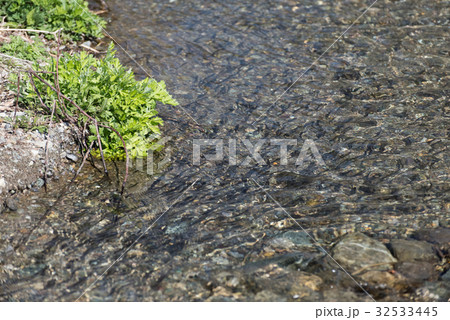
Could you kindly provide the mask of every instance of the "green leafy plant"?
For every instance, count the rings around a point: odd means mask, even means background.
[[[73,100],[86,112],[100,123],[104,123],[118,131],[125,141],[130,157],[145,157],[148,150],[157,147],[151,138],[157,137],[160,133],[160,127],[163,123],[162,119],[157,116],[156,103],[159,102],[174,106],[178,104],[167,91],[163,81],[159,82],[148,78],[137,82],[132,71],[123,67],[115,56],[114,46],[111,44],[104,58],[98,59],[85,52],[81,52],[73,55],[65,54],[60,57],[58,70],[59,76],[59,88],[63,94]],[[105,159],[125,159],[125,154],[121,140],[115,133],[105,128],[100,127],[99,131]],[[42,93],[43,100],[49,106],[58,99],[56,93],[43,83],[35,80],[37,89]],[[76,108],[68,103],[65,103],[70,117],[76,115],[80,122],[80,128],[87,120],[86,116],[80,114]],[[24,93],[26,101],[33,103],[36,99],[36,94],[31,84],[27,85]],[[95,126],[91,124],[89,140],[93,141],[97,139]],[[41,76],[50,83],[54,83],[54,74],[47,73]],[[55,58],[47,70],[52,72],[56,72],[56,61]],[[95,154],[99,155],[98,149]]]
[[[89,11],[87,1],[81,0],[0,0],[0,16],[7,16],[7,21],[10,25],[43,30],[54,31],[61,29],[73,39],[78,41],[82,36],[93,37],[102,37],[102,28],[106,23],[103,19]]]
[[[43,43],[39,38],[35,37],[32,43],[25,41],[22,37],[16,36],[11,36],[9,42],[4,42],[0,48],[0,52],[14,57],[31,61],[44,61],[48,59],[48,56],[45,47]]]

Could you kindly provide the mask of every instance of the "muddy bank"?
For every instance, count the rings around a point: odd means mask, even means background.
[[[6,70],[1,70],[0,79],[0,201],[0,212],[7,210],[17,210],[15,198],[21,193],[27,193],[38,190],[44,186],[44,174],[46,169],[48,180],[59,179],[60,175],[66,174],[73,170],[71,165],[76,158],[77,148],[69,128],[65,123],[53,123],[48,135],[35,130],[28,130],[14,126],[14,113],[16,117],[16,123],[29,121],[30,114],[21,109],[15,110],[15,94],[7,89],[9,74]],[[48,140],[48,156],[47,169],[45,165],[45,147]]]

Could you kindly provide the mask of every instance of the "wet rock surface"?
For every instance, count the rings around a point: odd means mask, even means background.
[[[339,241],[333,249],[332,255],[345,269],[351,272],[356,272],[362,270],[387,270],[392,268],[393,264],[397,262],[397,261],[391,254],[385,245],[361,233],[354,233],[344,237],[341,241]]]
[[[421,240],[429,242],[435,245],[439,248],[444,251],[448,251],[450,248],[450,228],[439,228],[435,229],[432,229],[422,230],[413,234],[413,237],[419,240]]]
[[[275,100],[340,36],[366,7],[365,2],[280,2],[276,4],[261,1],[191,2],[111,0],[111,35],[153,76],[166,82],[170,92],[180,101],[180,108],[160,108],[170,146],[170,163],[151,175],[133,164],[128,187],[122,203],[117,191],[124,164],[111,165],[109,178],[88,167],[60,201],[55,203],[65,184],[51,186],[47,194],[41,192],[19,199],[18,211],[0,217],[0,299],[10,301],[169,301],[372,301],[372,297],[378,301],[448,301],[449,286],[445,278],[422,275],[414,280],[386,249],[392,240],[412,238],[432,244],[437,250],[438,261],[432,263],[438,275],[448,271],[448,176],[448,42],[446,37],[448,9],[446,3],[423,1],[390,1],[373,7],[321,59],[274,104]],[[307,139],[313,141],[326,166],[316,162],[313,155],[301,165],[281,165],[280,146],[271,144],[270,139],[296,139],[297,145],[288,145],[293,159],[298,159]],[[206,161],[204,154],[214,155],[214,149],[203,148],[200,166],[192,164],[193,139],[224,139],[224,161]],[[338,246],[342,252],[356,252],[354,257],[343,254],[352,272],[352,279],[326,254]],[[267,139],[259,150],[262,160],[251,156],[243,139],[255,145],[260,138]],[[229,139],[236,139],[237,166],[229,163]],[[127,55],[119,52],[124,63],[135,66]],[[115,261],[132,245],[122,259]],[[375,251],[381,260],[371,258]],[[138,76],[146,76],[136,67]],[[311,237],[299,234],[305,230]]]
[[[434,264],[427,262],[422,261],[418,262],[402,262],[395,266],[395,270],[409,280],[413,282],[422,282],[426,280],[437,280],[438,276],[438,273],[436,269]]]
[[[439,259],[438,258],[431,244],[427,242],[421,241],[411,240],[397,239],[393,239],[390,243],[394,256],[400,261],[416,261],[414,260],[435,262]]]

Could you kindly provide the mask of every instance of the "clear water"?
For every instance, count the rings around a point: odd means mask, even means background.
[[[299,250],[318,263],[289,263],[295,248],[275,248],[272,240],[288,231],[301,230],[288,213],[323,246],[328,250],[340,235],[353,231],[361,231],[384,242],[409,235],[424,228],[448,227],[449,192],[448,171],[448,23],[449,9],[444,2],[415,1],[409,2],[396,1],[377,4],[328,50],[330,46],[368,6],[370,2],[334,1],[179,1],[110,0],[108,33],[128,52],[118,51],[121,61],[135,70],[138,77],[150,76],[166,82],[169,90],[180,103],[180,107],[160,106],[160,114],[165,120],[164,135],[170,138],[164,155],[171,159],[153,175],[137,170],[134,164],[125,198],[118,206],[117,184],[123,172],[123,164],[111,165],[111,178],[105,178],[95,169],[87,168],[74,186],[52,207],[66,181],[55,184],[48,194],[41,193],[22,199],[22,209],[0,219],[2,300],[77,300],[103,301],[182,300],[328,300],[351,291],[350,300],[368,300],[367,296],[344,274],[320,263],[322,255],[316,245]],[[259,151],[266,164],[239,165],[249,154],[242,139],[256,143],[256,139],[297,139],[298,146],[290,149],[296,159],[305,141],[313,140],[326,166],[322,167],[313,161],[300,166],[280,166],[279,147],[265,143]],[[200,165],[193,165],[193,139],[225,139],[225,160],[213,162],[202,160]],[[296,268],[323,279],[319,288],[304,288],[304,296],[297,297],[290,285]],[[373,296],[381,300],[425,299],[410,292],[366,287]],[[230,165],[227,145],[231,138],[237,141],[237,165]],[[274,262],[281,268],[267,270]]]

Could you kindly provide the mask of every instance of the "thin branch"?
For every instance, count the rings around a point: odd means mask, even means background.
[[[59,82],[59,67],[60,55],[61,37],[60,30],[58,30],[57,37],[57,48],[56,65],[56,69],[54,73],[55,77],[55,85],[58,92],[61,92]],[[58,95],[58,101],[61,107],[61,111],[65,117],[73,123],[76,123],[76,120],[70,116],[68,114],[67,108],[65,104],[63,98],[62,100],[59,94]]]
[[[7,54],[0,53],[0,56],[3,57],[11,59],[13,59],[25,62],[31,64],[34,62],[28,60],[17,58],[13,56],[5,55]]]
[[[104,157],[102,146],[101,139],[99,131],[98,124],[97,120],[96,119],[94,123],[95,125],[97,135],[97,139],[99,148],[102,161],[104,169],[104,172],[107,176],[108,172],[106,164]]]
[[[13,120],[13,127],[15,127],[16,121],[16,115],[18,107],[20,92],[20,81],[21,75],[19,72],[18,76],[17,87],[17,93],[15,106]]]
[[[35,84],[31,73],[28,73],[30,79],[30,83],[31,83],[40,101],[42,105],[43,106],[49,110],[47,111],[51,111],[51,110],[43,101],[39,91],[36,86]]]
[[[74,177],[73,180],[75,180],[75,179],[79,174],[85,163],[87,158],[91,151],[94,144],[94,141],[92,141],[89,148],[83,158],[83,160]]]
[[[95,49],[83,44],[80,45],[80,46],[95,53],[96,54],[102,53],[101,52]]]
[[[44,30],[26,29],[16,29],[2,28],[1,27],[0,32],[4,31],[9,32],[15,31],[26,32],[42,33],[49,34],[56,34],[56,33],[61,30],[53,31],[54,32]]]
[[[126,144],[119,132],[115,129],[111,127],[105,125],[99,124],[99,126],[106,128],[116,133],[122,142],[126,156],[125,176],[124,179],[122,186],[121,194],[123,195],[124,190],[126,182],[128,177],[129,167],[129,156],[128,151],[126,147]]]
[[[52,125],[53,117],[55,112],[56,106],[56,101],[54,101],[53,104],[52,111],[48,128],[47,133],[47,137],[45,147],[45,157],[44,176],[44,184],[45,190],[47,193],[47,182],[48,162],[48,145],[50,137],[50,132]]]

